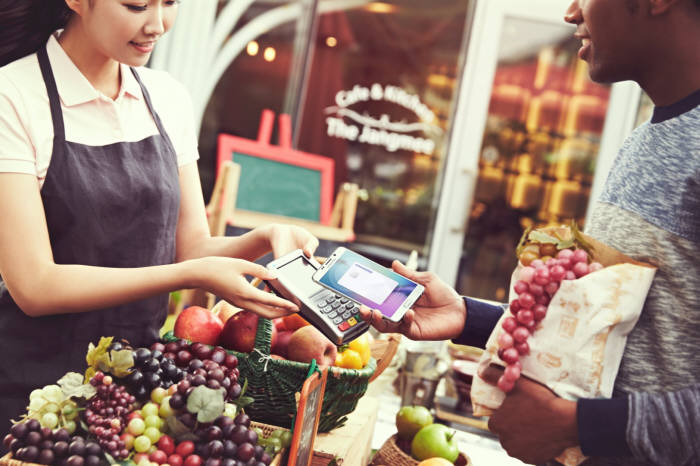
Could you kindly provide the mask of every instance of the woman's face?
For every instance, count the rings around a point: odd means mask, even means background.
[[[157,41],[173,24],[177,15],[179,0],[89,0],[81,0],[82,4],[79,13],[83,29],[91,46],[97,54],[131,66],[141,66],[146,64]]]

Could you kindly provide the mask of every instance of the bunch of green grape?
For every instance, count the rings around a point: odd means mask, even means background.
[[[273,457],[281,450],[290,446],[292,438],[292,434],[289,430],[281,429],[274,430],[267,438],[264,437],[262,429],[256,427],[252,429],[258,433],[258,444],[262,446],[269,455]]]
[[[40,389],[36,389],[30,393],[30,400],[28,408],[27,418],[35,419],[39,421],[42,427],[46,427],[51,429],[64,428],[70,435],[76,430],[76,422],[79,412],[77,404],[65,395],[60,386],[56,385],[48,385]]]

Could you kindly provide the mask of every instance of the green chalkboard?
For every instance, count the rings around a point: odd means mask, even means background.
[[[288,164],[275,160],[247,155],[233,151],[233,161],[241,165],[241,170],[236,202],[236,208],[253,211],[299,218],[319,222],[321,214],[321,171]]]

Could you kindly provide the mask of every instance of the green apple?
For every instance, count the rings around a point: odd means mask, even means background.
[[[399,438],[410,441],[417,432],[423,427],[433,423],[433,418],[429,410],[423,406],[403,406],[398,412],[396,416],[396,424]]]
[[[455,431],[442,424],[430,424],[420,429],[415,435],[411,444],[411,453],[414,458],[420,461],[430,458],[439,457],[444,458],[453,463],[457,458],[459,454],[458,446],[454,437]]]

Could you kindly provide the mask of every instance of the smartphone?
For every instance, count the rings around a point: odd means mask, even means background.
[[[361,319],[359,315],[359,304],[353,300],[339,295],[326,289],[312,280],[313,275],[321,265],[314,259],[305,256],[302,250],[298,249],[268,263],[267,268],[276,272],[277,278],[273,280],[264,280],[269,288],[279,296],[296,303],[300,309],[300,315],[320,331],[330,340],[337,345],[342,345],[358,337],[369,329],[369,324]]]
[[[425,290],[423,286],[410,280],[388,268],[382,266],[361,255],[343,247],[338,247],[327,260],[313,275],[313,280],[324,287],[342,296],[365,305],[372,309],[379,310],[384,318],[394,322],[399,322]]]

